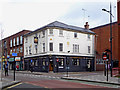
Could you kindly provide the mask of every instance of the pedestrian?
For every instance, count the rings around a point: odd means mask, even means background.
[[[33,65],[31,65],[30,68],[31,74],[33,71]]]
[[[6,63],[4,67],[5,69],[5,76],[8,76],[8,64]]]

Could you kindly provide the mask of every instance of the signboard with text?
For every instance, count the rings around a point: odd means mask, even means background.
[[[12,56],[17,56],[17,53],[12,53]]]

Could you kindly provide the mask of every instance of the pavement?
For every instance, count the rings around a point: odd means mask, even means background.
[[[39,75],[46,75],[50,76],[48,75],[53,76],[54,75],[59,76],[62,78],[60,79],[71,80],[83,81],[90,82],[100,83],[109,84],[116,85],[120,85],[120,78],[114,77],[110,77],[110,72],[109,75],[108,80],[107,82],[107,77],[105,76],[104,75],[103,71],[99,72],[97,71],[93,71],[95,72],[69,72],[68,74],[68,78],[66,72],[62,72],[56,73],[51,72],[47,73],[43,72],[32,72],[32,74]],[[0,84],[3,89],[10,86],[18,83],[22,81],[14,81],[10,79],[4,78],[2,78],[2,82],[0,82]],[[16,73],[31,74],[31,72],[29,71],[16,71]],[[14,71],[9,71],[12,72]]]

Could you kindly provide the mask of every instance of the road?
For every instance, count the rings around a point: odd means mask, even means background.
[[[30,74],[16,73],[16,80],[21,80],[21,84],[17,85],[14,86],[9,88],[9,89],[12,88],[10,89],[19,88],[24,88],[28,87],[29,88],[33,88],[37,87],[38,88],[49,88],[47,89],[54,88],[52,89],[61,88],[108,88],[108,86],[102,85],[102,86],[98,84],[97,85],[95,84],[89,83],[79,82],[81,81],[77,82],[79,81],[64,80],[60,79],[62,78],[60,77],[64,75],[59,75],[59,74],[55,76],[56,75],[38,75]],[[12,79],[13,77],[13,73],[11,72],[8,77],[4,77],[7,78]]]

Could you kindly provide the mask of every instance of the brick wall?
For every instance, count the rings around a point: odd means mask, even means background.
[[[96,55],[96,59],[102,59],[102,53],[107,49],[111,50],[110,49],[110,40],[109,42],[110,38],[110,24],[106,24],[106,25],[99,26],[95,28],[91,29],[92,31],[96,33],[95,46],[97,54]],[[112,41],[113,39],[112,44],[112,56],[114,57],[112,57],[114,61],[118,61],[118,27],[117,29],[118,25],[117,22],[114,22],[112,25],[112,37],[113,37]],[[96,69],[99,70],[103,70],[103,68],[104,70],[103,65],[99,65],[99,62],[96,66]],[[109,54],[109,59],[110,57],[110,52]]]
[[[118,12],[117,10],[118,14],[117,17],[118,15],[118,37],[119,35],[118,45],[119,47],[118,48],[119,60],[119,68],[120,66],[120,0],[118,0],[117,6],[118,8]]]

